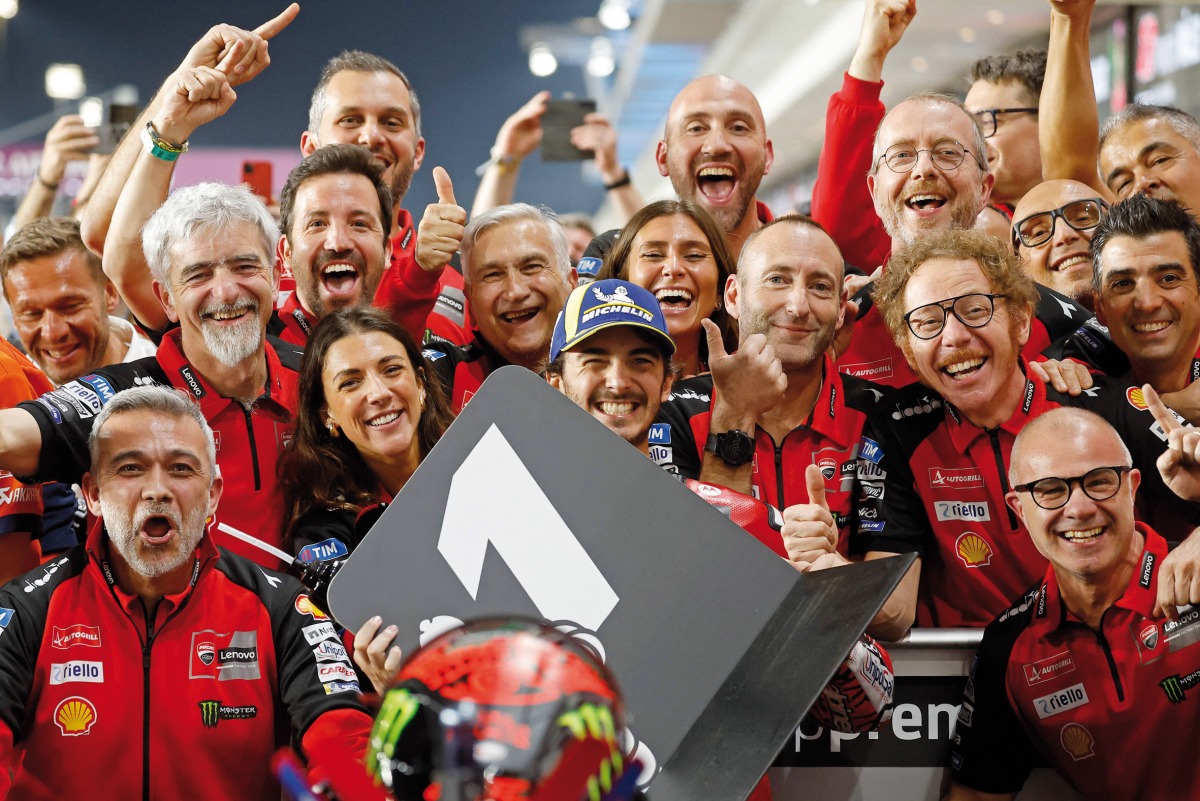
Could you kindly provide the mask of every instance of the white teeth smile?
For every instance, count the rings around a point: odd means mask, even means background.
[[[503,313],[499,315],[502,320],[509,323],[519,322],[532,317],[538,313],[539,309],[529,309],[513,312]]]
[[[367,425],[373,426],[375,427],[384,425],[393,421],[400,417],[400,412],[391,412],[379,417],[367,421]]]
[[[609,402],[601,402],[597,405],[603,413],[608,415],[615,416],[628,415],[633,411],[634,405],[632,402]]]
[[[693,294],[689,291],[685,289],[675,288],[666,288],[658,290],[655,294],[655,298],[662,304],[683,305],[687,305],[691,303],[693,299]]]
[[[345,275],[345,274],[356,275],[357,271],[355,267],[345,264],[333,264],[328,266],[323,270],[322,275],[329,277]]]
[[[906,204],[910,207],[917,207],[924,208],[929,205],[942,206],[945,202],[945,198],[939,195],[929,194],[917,194],[907,199]]]
[[[1081,264],[1086,263],[1090,264],[1091,260],[1087,254],[1077,254],[1058,263],[1050,268],[1055,272],[1064,271]]]
[[[1092,529],[1084,530],[1065,531],[1060,533],[1062,537],[1069,540],[1078,541],[1090,540],[1100,535],[1104,527],[1097,527]]]
[[[982,357],[951,364],[946,366],[942,369],[953,376],[982,366],[985,360]]]
[[[734,174],[732,169],[727,167],[706,167],[699,171],[698,177],[703,178],[709,177],[712,178],[733,178]]]
[[[209,315],[212,319],[220,321],[235,319],[241,316],[246,311],[243,309],[232,312],[215,312]]]
[[[1133,325],[1134,330],[1140,333],[1151,333],[1163,330],[1170,326],[1170,322],[1162,321],[1154,322]]]

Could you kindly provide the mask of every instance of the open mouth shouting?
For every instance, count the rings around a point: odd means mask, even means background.
[[[499,313],[498,316],[499,320],[503,323],[514,326],[521,326],[536,319],[542,310],[541,306],[535,306]]]
[[[938,362],[937,369],[953,381],[963,380],[978,373],[988,360],[987,356],[976,352],[964,351],[956,351]]]
[[[692,305],[694,298],[693,291],[680,287],[666,287],[656,290],[654,294],[664,313],[685,311]]]
[[[137,525],[136,530],[141,540],[147,545],[158,547],[168,544],[181,528],[181,521],[173,510],[155,508],[143,512]]]
[[[697,189],[707,202],[713,205],[722,205],[726,203],[734,196],[737,185],[737,173],[732,165],[724,164],[706,165],[695,172],[695,180]]]
[[[362,285],[362,277],[365,271],[365,264],[361,255],[355,252],[343,253],[331,253],[325,252],[318,257],[314,271],[318,277],[322,295],[336,306],[349,305],[358,301]]]
[[[946,194],[933,183],[927,182],[910,186],[903,195],[902,202],[906,208],[922,216],[931,215],[946,205],[948,201]]]

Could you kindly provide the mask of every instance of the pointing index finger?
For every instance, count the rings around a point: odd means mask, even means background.
[[[1158,394],[1148,383],[1142,386],[1143,397],[1149,409],[1166,434],[1183,427],[1162,401]]]
[[[290,24],[298,14],[300,8],[298,3],[291,3],[286,9],[274,18],[264,23],[255,29],[254,33],[268,40],[272,38]]]
[[[446,170],[440,166],[436,166],[432,172],[439,203],[453,205],[458,205],[455,198],[452,181]]]

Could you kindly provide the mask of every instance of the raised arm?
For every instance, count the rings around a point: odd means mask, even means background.
[[[865,178],[872,165],[872,149],[875,132],[886,111],[879,98],[882,87],[882,71],[887,56],[900,40],[916,13],[916,0],[870,0],[866,6],[858,45],[840,91],[831,97],[826,116],[826,134],[819,161],[817,180],[813,191],[812,216],[828,230],[848,263],[868,273],[885,260],[892,244],[875,211]]]
[[[645,204],[640,192],[633,186],[629,172],[620,163],[618,158],[616,129],[604,114],[592,113],[585,116],[583,124],[571,130],[571,143],[580,149],[593,151],[596,168],[617,211],[622,225]]]
[[[1099,121],[1090,65],[1089,34],[1095,0],[1050,0],[1051,22],[1045,79],[1039,102],[1039,137],[1044,179],[1072,179],[1094,188],[1108,201],[1115,199],[1098,173]]]
[[[547,90],[538,93],[519,109],[507,118],[499,130],[471,210],[471,217],[476,216],[498,206],[512,203],[521,162],[540,146],[544,134],[541,121],[551,95]]]
[[[61,182],[70,162],[87,159],[89,150],[98,144],[99,140],[94,131],[84,126],[82,118],[77,115],[64,115],[52,126],[44,141],[42,157],[34,179],[13,218],[13,229],[18,230],[32,220],[50,215]]]
[[[251,32],[225,24],[214,26],[190,50],[180,67],[215,67],[227,60],[227,77],[232,88],[250,81],[269,64],[266,42],[288,26],[299,12],[299,5],[293,2],[283,12]],[[117,201],[129,177],[136,158],[143,148],[140,133],[159,110],[163,94],[161,90],[147,106],[116,149],[112,159],[90,200],[88,209],[82,220],[82,234],[84,241],[91,250],[102,256]]]

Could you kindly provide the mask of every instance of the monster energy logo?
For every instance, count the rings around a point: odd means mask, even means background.
[[[614,784],[624,773],[623,759],[616,740],[617,734],[611,708],[590,704],[583,704],[579,708],[563,713],[555,722],[570,733],[576,740],[591,739],[606,743],[611,747],[608,756],[603,760],[595,773],[587,779],[588,801],[598,801],[610,792]]]
[[[254,705],[240,706],[225,706],[218,700],[205,700],[198,703],[201,713],[201,720],[204,727],[209,728],[215,728],[221,720],[249,719],[257,716],[257,709]]]
[[[1169,701],[1176,704],[1183,702],[1185,698],[1185,692],[1200,682],[1200,669],[1182,678],[1178,674],[1168,677],[1161,681],[1159,686],[1163,689]]]
[[[389,764],[402,733],[415,716],[420,706],[420,701],[407,688],[397,688],[388,691],[377,715],[370,736],[367,754],[367,764],[368,772],[375,776],[381,764]]]

